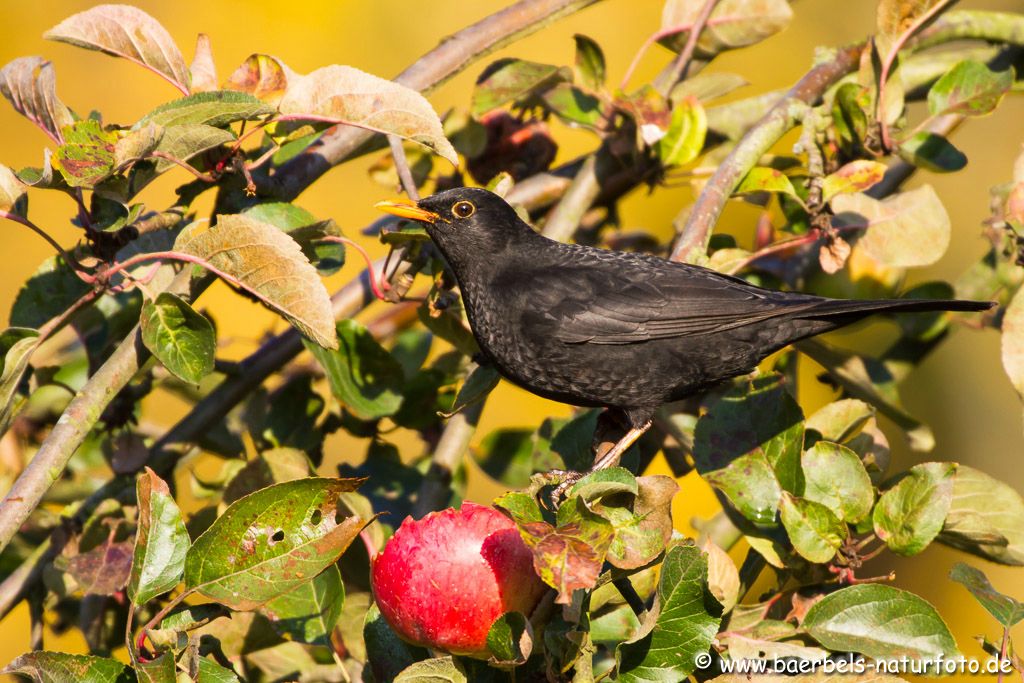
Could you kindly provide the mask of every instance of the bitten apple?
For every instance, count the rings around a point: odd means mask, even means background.
[[[372,564],[372,582],[375,599],[382,615],[398,635],[408,642],[454,654],[485,658],[490,655],[486,643],[487,633],[493,622],[505,612],[517,611],[529,616],[547,588],[534,571],[532,553],[523,542],[513,522],[498,510],[467,502],[458,511],[452,508],[430,514],[418,521],[407,518]]]

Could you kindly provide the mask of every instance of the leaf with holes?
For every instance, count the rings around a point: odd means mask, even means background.
[[[973,61],[962,61],[946,73],[933,85],[928,94],[928,107],[931,115],[956,114],[971,116],[985,115],[994,111],[1006,93],[1012,88],[1014,81],[1014,72],[1012,68],[998,72],[991,71],[984,63]]]
[[[896,553],[907,556],[917,554],[929,544],[941,530],[951,506],[956,465],[952,463],[932,462],[917,465],[911,468],[906,476],[890,489],[880,496],[873,513],[873,521],[875,532],[880,539],[885,541],[888,547]]]
[[[325,370],[333,395],[355,415],[364,420],[377,419],[395,414],[401,406],[403,399],[404,374],[401,365],[375,341],[370,333],[362,324],[350,319],[337,322],[337,334],[339,342],[336,350],[329,350],[306,343],[307,348]]]
[[[863,228],[864,232],[857,245],[868,254],[884,264],[899,267],[912,267],[930,265],[938,260],[947,250],[950,240],[950,219],[938,195],[929,184],[913,190],[899,193],[880,201],[863,194],[846,194],[835,197],[831,206],[836,214],[834,225]]]
[[[152,123],[167,127],[194,124],[199,124],[216,127],[222,127],[234,122],[245,120],[254,120],[272,113],[275,109],[249,94],[227,90],[196,93],[161,105],[147,114],[134,125],[133,130]]]
[[[274,107],[278,104],[292,81],[298,77],[290,68],[279,59],[270,55],[253,53],[225,80],[224,89],[246,93]]]
[[[19,674],[27,677],[38,683],[128,683],[134,679],[129,668],[124,664],[112,659],[93,656],[75,655],[60,652],[34,651],[18,657],[4,668],[0,673],[6,675]]]
[[[104,131],[96,120],[85,119],[63,129],[64,144],[59,147],[53,157],[53,163],[70,186],[90,189],[113,174],[115,166],[115,147],[117,140],[116,134]]]
[[[1001,593],[993,587],[984,573],[978,569],[960,562],[953,566],[949,577],[955,581],[962,584],[989,613],[1005,628],[1010,629],[1024,618],[1024,604],[1010,596]]]
[[[345,596],[341,575],[337,565],[331,565],[314,579],[303,583],[262,606],[261,611],[271,622],[275,630],[299,642],[310,644],[330,645],[330,636],[341,615]]]
[[[377,132],[398,136],[426,146],[457,166],[458,158],[454,148],[444,135],[440,120],[428,101],[417,91],[348,66],[332,65],[315,70],[290,84],[279,104],[280,113],[294,119],[353,125]]]
[[[307,478],[274,485],[251,494],[233,503],[192,545],[185,560],[185,583],[188,588],[233,609],[246,610],[257,608],[307,582],[336,561],[368,521],[356,516],[342,517],[339,513],[339,501],[343,493],[355,491],[363,480],[347,479]]]
[[[40,57],[19,57],[0,69],[0,92],[11,104],[15,110],[33,122],[57,142],[62,142],[62,130],[76,121],[71,112],[56,95],[54,69],[50,62]]]
[[[676,546],[668,552],[661,567],[657,593],[657,602],[659,609],[648,612],[640,631],[632,640],[621,644],[616,648],[617,675],[615,680],[627,683],[682,681],[697,669],[695,659],[709,650],[720,623],[720,617],[708,612],[705,605],[715,603],[708,593],[708,565],[704,555],[696,546]]]
[[[127,588],[128,595],[134,605],[140,606],[154,598],[173,589],[181,579],[190,540],[179,509],[166,483],[147,466],[137,479],[138,527],[130,573]]]
[[[719,0],[696,44],[696,54],[703,57],[709,57],[723,51],[745,47],[759,42],[784,29],[789,23],[793,15],[789,3],[784,0]],[[675,51],[681,51],[689,36],[689,29],[695,22],[705,3],[689,0],[668,0],[663,9],[661,27],[662,31],[675,31],[671,36],[661,39],[661,43]]]
[[[898,658],[904,656],[914,659],[926,659],[941,656],[951,658],[959,655],[956,643],[947,626],[933,606],[923,599],[911,593],[890,586],[877,584],[861,584],[844,588],[827,595],[811,607],[803,622],[803,627],[810,636],[831,650],[857,652],[876,659]]]
[[[941,532],[936,540],[993,561],[1013,565],[1024,565],[1024,500],[1011,486],[980,471],[960,464],[954,473],[952,501]]]
[[[866,160],[856,160],[845,165],[822,179],[822,201],[827,202],[837,195],[859,192],[863,192],[882,180],[887,168],[883,163]]]
[[[171,36],[161,24],[146,12],[131,6],[110,4],[97,6],[69,17],[43,34],[43,38],[67,43],[87,49],[100,51],[113,56],[125,58],[152,70],[183,92],[188,92],[190,75],[182,54]]]
[[[614,532],[612,525],[606,520],[588,511],[580,498],[573,498],[562,504],[558,515],[567,519],[556,528],[547,522],[534,522],[517,525],[521,536],[534,555],[534,567],[543,581],[558,591],[556,602],[560,604],[570,604],[574,590],[593,588],[598,577]]]
[[[200,258],[260,299],[264,304],[284,317],[308,338],[325,348],[336,349],[338,344],[330,298],[315,269],[304,256],[296,242],[272,225],[240,215],[219,215],[216,226],[209,227],[194,223],[182,231],[175,242],[175,250]]]
[[[801,462],[805,480],[803,498],[825,506],[845,522],[856,523],[869,514],[874,502],[874,493],[871,480],[860,458],[848,447],[825,441],[820,441],[802,454]]]
[[[169,371],[183,381],[192,384],[197,384],[207,375],[213,371],[216,346],[215,332],[211,323],[181,298],[174,294],[162,291],[154,301],[147,300],[143,305],[140,321],[141,337],[144,344]]]
[[[780,506],[780,519],[797,553],[809,561],[821,564],[829,562],[835,555],[847,535],[846,525],[826,506],[815,501],[796,497],[784,491]]]

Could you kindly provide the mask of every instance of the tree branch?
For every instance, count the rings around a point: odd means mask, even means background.
[[[513,5],[453,34],[394,78],[394,82],[427,94],[478,60],[508,44],[533,33],[561,18],[595,3],[600,0],[521,0]],[[341,126],[323,138],[320,145],[307,151],[281,167],[274,178],[273,194],[280,199],[291,200],[332,167],[345,159],[375,135],[371,132],[350,126]]]

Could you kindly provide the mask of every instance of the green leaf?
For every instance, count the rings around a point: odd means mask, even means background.
[[[801,462],[805,480],[803,498],[821,504],[830,510],[842,521],[854,524],[870,514],[874,501],[874,492],[871,480],[860,458],[850,449],[841,445],[825,441],[819,441],[802,455]]]
[[[608,550],[607,559],[612,565],[621,569],[637,569],[650,563],[664,551],[672,536],[672,520],[671,509],[672,499],[680,488],[670,476],[652,475],[636,479],[638,491],[632,505],[632,510],[616,502],[622,500],[622,491],[608,491],[608,501],[603,500],[595,511],[610,522],[614,529],[614,536]]]
[[[967,163],[967,157],[945,137],[928,132],[919,132],[901,144],[897,152],[902,159],[918,167],[937,173],[953,172],[963,169]]]
[[[31,356],[40,343],[37,330],[25,328],[12,327],[0,333],[0,437],[5,433],[21,402],[15,399],[15,395],[22,383],[22,379],[28,367]]]
[[[561,83],[546,90],[541,96],[545,106],[555,114],[565,123],[570,126],[574,125],[592,129],[596,128],[604,118],[601,101],[595,96],[569,83]]]
[[[393,679],[393,683],[468,683],[468,679],[462,664],[449,656],[423,660],[412,664]]]
[[[516,59],[501,59],[489,65],[477,81],[471,100],[471,114],[478,118],[492,110],[509,103],[518,101],[533,92],[537,92],[561,82],[571,81],[571,72],[566,69],[551,65]]]
[[[707,132],[707,118],[703,107],[696,101],[686,100],[673,108],[666,133],[657,142],[656,149],[658,156],[665,166],[683,165],[697,158],[703,148]]]
[[[416,662],[429,659],[429,652],[424,648],[408,644],[399,638],[383,618],[376,604],[371,602],[366,614],[362,632],[366,647],[367,663],[373,674],[374,680],[383,682],[395,680],[396,676]]]
[[[476,366],[468,376],[460,389],[450,410],[445,416],[450,417],[467,407],[485,399],[498,384],[501,378],[495,367],[488,364]]]
[[[614,532],[612,525],[606,520],[590,512],[580,498],[566,500],[559,509],[559,524],[557,528],[546,522],[534,522],[517,525],[521,536],[534,555],[534,567],[543,581],[558,591],[557,604],[570,604],[574,590],[594,588]]]
[[[494,505],[508,513],[511,518],[519,524],[543,521],[543,515],[535,497],[527,493],[516,491],[510,491],[500,496],[493,501]]]
[[[211,323],[177,295],[162,291],[154,301],[147,300],[143,305],[140,323],[142,341],[158,360],[174,375],[186,383],[197,384],[214,369],[216,345],[215,332]]]
[[[838,443],[842,443],[853,437],[875,414],[874,408],[866,402],[856,399],[843,399],[827,404],[806,419],[805,428],[808,433],[807,441],[811,439],[810,432],[815,432],[823,440]],[[805,442],[806,447],[814,444]]]
[[[367,522],[357,516],[340,517],[339,500],[343,493],[354,491],[363,480],[308,478],[275,485],[258,491],[235,502],[197,539],[188,552],[185,565],[185,586],[234,609],[249,610],[261,606],[312,578],[336,561]]]
[[[231,131],[203,124],[188,124],[167,127],[155,151],[163,153],[182,161],[187,161],[202,153],[236,140],[235,135]],[[156,158],[155,163],[155,172],[159,174],[177,166],[174,162],[164,158]]]
[[[270,621],[276,631],[302,643],[330,646],[330,637],[342,613],[345,593],[341,575],[337,565],[331,565],[312,580],[300,584],[288,592],[268,602],[261,607],[261,611]]]
[[[152,660],[135,662],[134,669],[140,683],[176,683],[177,672],[174,653],[167,652]]]
[[[137,482],[138,526],[131,569],[127,587],[128,595],[134,605],[141,606],[156,597],[173,589],[180,581],[183,573],[186,554],[189,548],[190,540],[179,509],[166,484],[149,467],[139,474]]]
[[[575,34],[574,37],[576,50],[575,55],[575,68],[581,85],[592,90],[599,90],[603,87],[606,76],[605,58],[602,50],[595,40],[581,34]]]
[[[697,42],[697,54],[702,57],[709,57],[724,51],[745,47],[759,42],[784,29],[792,18],[792,11],[786,0],[719,0]],[[663,9],[661,27],[662,31],[671,30],[693,25],[702,9],[703,4],[690,0],[668,0]],[[682,51],[690,31],[682,31],[662,39],[660,43],[675,51]]]
[[[164,134],[164,127],[154,123],[149,123],[136,130],[129,131],[115,143],[114,164],[116,169],[120,169],[132,163],[145,158],[158,148]]]
[[[690,97],[694,98],[700,102],[704,102],[724,96],[750,83],[740,75],[724,72],[711,73],[703,71],[682,81],[673,88],[670,94],[670,100],[674,105]]]
[[[188,68],[180,51],[167,31],[158,21],[140,9],[127,5],[108,4],[97,6],[69,17],[43,34],[43,38],[62,42],[124,58],[144,66],[157,73],[183,91],[188,89],[190,78]]]
[[[506,612],[493,622],[488,631],[486,642],[492,656],[491,664],[504,668],[508,668],[523,664],[531,655],[533,644],[533,630],[527,618],[521,612]]]
[[[827,648],[837,651],[853,651],[879,660],[905,656],[916,659],[930,659],[941,655],[947,658],[958,656],[956,643],[947,626],[933,606],[923,599],[911,593],[882,584],[863,584],[846,587],[826,596],[809,609],[802,625],[806,632]]]
[[[117,141],[116,134],[103,131],[98,122],[92,119],[84,119],[64,128],[62,132],[65,141],[56,151],[53,157],[53,163],[70,187],[91,189],[113,173],[115,165],[115,145]]]
[[[327,236],[342,236],[341,229],[333,219],[319,220],[310,212],[294,204],[287,202],[265,202],[245,209],[242,213],[251,218],[276,226],[295,240],[302,248],[304,254],[317,268],[322,275],[329,275],[335,273],[345,264],[345,245],[340,243],[320,241]]]
[[[929,184],[915,189],[895,194],[881,201],[862,194],[844,194],[833,198],[832,207],[836,214],[835,221],[836,226],[857,226],[865,230],[857,245],[882,264],[899,267],[912,267],[930,265],[935,262],[945,253],[950,241],[950,219],[938,195]]]
[[[957,466],[952,463],[931,462],[914,466],[904,478],[880,496],[873,513],[873,522],[876,535],[892,550],[898,554],[910,556],[918,553],[930,544],[940,531],[951,505],[953,490],[953,479]]]
[[[378,132],[397,136],[424,145],[457,166],[458,156],[451,144],[444,135],[440,120],[428,101],[417,91],[348,66],[330,65],[316,70],[305,76],[296,78],[289,86],[279,105],[280,112],[296,119],[352,125]]]
[[[953,477],[953,490],[951,504],[938,540],[946,544],[997,562],[1013,565],[1024,565],[1024,501],[1012,487],[976,469],[959,465]]]
[[[1012,68],[999,72],[994,72],[982,63],[968,60],[960,62],[944,75],[933,85],[928,94],[928,107],[931,115],[956,114],[975,116],[991,113],[1014,84],[1014,72]]]
[[[333,395],[355,415],[364,420],[377,419],[394,414],[402,404],[403,396],[404,375],[401,365],[375,341],[369,332],[362,324],[350,319],[337,322],[338,349],[331,351],[306,342],[306,346],[324,369]]]
[[[781,521],[797,553],[809,561],[821,564],[830,562],[848,534],[846,526],[826,505],[808,499],[798,498],[785,491],[781,499],[780,512]]]
[[[589,473],[573,485],[568,494],[570,496],[578,496],[588,503],[598,500],[604,497],[619,494],[626,494],[634,496],[638,493],[637,478],[628,470],[621,467],[611,467]]]
[[[175,242],[175,250],[200,258],[233,278],[270,308],[284,317],[304,335],[325,348],[336,349],[338,344],[330,298],[315,269],[303,255],[298,244],[274,226],[242,215],[218,215],[216,226],[204,228],[195,223],[183,230]]]
[[[822,201],[828,203],[835,195],[863,192],[882,180],[887,169],[886,165],[879,162],[867,160],[856,160],[845,165],[822,179]]]
[[[616,650],[616,680],[625,683],[638,683],[651,681],[668,682],[682,681],[696,670],[695,658],[709,650],[720,623],[720,618],[708,612],[705,607],[708,594],[708,566],[704,555],[698,548],[691,546],[676,546],[668,552],[662,565],[657,591],[659,609],[649,613],[638,635],[628,642],[620,644]]]
[[[149,124],[155,124],[168,128],[178,126],[201,124],[207,126],[220,128],[237,121],[258,119],[274,112],[274,108],[254,97],[245,93],[224,90],[193,94],[161,105],[149,112],[133,126],[133,130],[138,130]]]
[[[871,100],[867,90],[858,83],[845,83],[837,89],[832,106],[832,120],[844,148],[852,152],[860,150],[868,131],[868,112],[871,106]]]
[[[779,170],[766,167],[754,167],[748,172],[734,192],[738,195],[762,192],[776,192],[785,194],[795,197],[799,196],[788,177]]]
[[[202,683],[238,683],[240,678],[231,670],[217,664],[206,657],[198,658],[198,680]]]
[[[6,64],[0,72],[0,91],[16,111],[30,120],[56,140],[61,140],[61,130],[75,122],[75,117],[65,104],[57,97],[55,85],[55,74],[52,64],[41,57],[32,56],[17,58]]]
[[[698,471],[710,484],[720,487],[743,514],[753,521],[769,524],[773,522],[782,488],[794,493],[802,489],[802,474],[800,464],[804,429],[802,411],[785,389],[780,376],[770,375],[738,383],[711,406],[697,422],[694,438],[694,458]]]
[[[79,683],[129,683],[132,679],[130,669],[120,662],[110,659],[99,657],[67,654],[62,652],[34,651],[20,656],[5,667],[0,673],[9,675],[17,673],[25,676],[39,683],[69,683],[73,681]]]
[[[978,601],[1004,628],[1008,629],[1024,619],[1024,604],[1010,596],[1000,593],[993,587],[984,573],[978,569],[960,562],[953,566],[949,578],[960,583],[971,592]]]

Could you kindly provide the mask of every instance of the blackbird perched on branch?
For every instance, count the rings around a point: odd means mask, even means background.
[[[615,464],[628,447],[648,429],[657,407],[699,392],[723,380],[750,372],[769,354],[797,340],[833,330],[878,312],[983,311],[993,303],[957,300],[835,300],[812,295],[764,289],[702,267],[669,261],[655,256],[612,251],[552,241],[532,230],[501,197],[481,188],[457,188],[433,195],[417,202],[380,202],[377,207],[394,215],[422,222],[449,264],[459,284],[470,325],[484,356],[510,381],[540,396],[579,406],[608,408],[619,412],[629,431],[593,465],[595,470]]]

